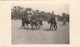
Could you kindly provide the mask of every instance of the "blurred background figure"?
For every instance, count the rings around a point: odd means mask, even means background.
[[[63,20],[63,25],[66,25],[66,20],[67,20],[65,16],[67,15],[64,13],[62,13],[62,20],[63,18],[62,22]]]

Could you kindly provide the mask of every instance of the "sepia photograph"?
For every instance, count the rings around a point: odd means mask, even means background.
[[[70,21],[69,18],[70,20],[69,9],[69,4],[63,3],[61,4],[57,3],[59,4],[55,3],[28,3],[24,4],[12,4],[11,7],[11,43],[14,44],[70,44],[70,32],[69,28],[70,30],[69,25]]]

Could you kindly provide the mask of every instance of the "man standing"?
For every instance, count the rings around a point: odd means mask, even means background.
[[[57,28],[57,26],[56,23],[57,25],[56,21],[54,12],[52,12],[51,17],[49,21],[50,25],[50,30],[53,30],[53,26],[54,27],[56,31]]]

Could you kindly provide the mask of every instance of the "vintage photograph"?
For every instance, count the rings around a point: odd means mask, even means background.
[[[63,4],[65,3],[61,4],[53,3],[54,4],[50,3],[33,3],[29,4],[31,3],[28,3],[24,4],[12,4],[11,7],[11,35],[12,33],[11,37],[12,41],[11,39],[12,44],[70,44],[70,38],[69,34],[70,36],[69,25],[70,21],[69,18],[70,20],[69,9],[69,4]]]

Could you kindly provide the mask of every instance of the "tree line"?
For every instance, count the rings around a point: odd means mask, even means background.
[[[30,13],[32,10],[32,8],[26,8],[24,9],[23,7],[19,6],[14,6],[11,10],[11,19],[23,19],[21,18],[25,15],[24,14],[28,13],[28,14],[33,14],[31,13]],[[39,13],[38,17],[39,17],[43,20],[45,21],[49,19],[50,19],[51,15],[51,14],[52,13],[43,11],[37,10],[36,11],[35,9],[35,13]],[[61,16],[60,15],[56,15],[57,19],[59,22],[63,21],[63,18],[66,18],[68,23],[69,21],[69,14],[67,14],[63,12]],[[29,11],[29,13],[27,12]],[[34,12],[34,11],[33,11],[33,12]]]

